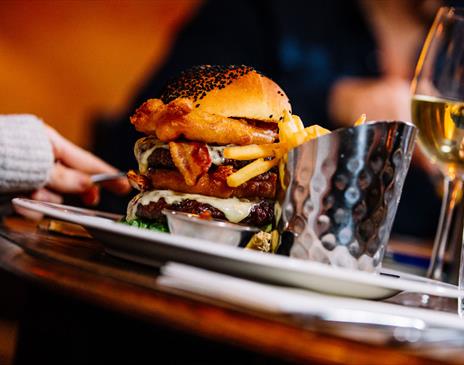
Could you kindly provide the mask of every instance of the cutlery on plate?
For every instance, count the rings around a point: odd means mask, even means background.
[[[126,176],[126,172],[119,171],[121,172],[113,173],[105,173],[95,174],[91,176],[91,179],[92,183],[99,183],[114,180],[119,179]]]

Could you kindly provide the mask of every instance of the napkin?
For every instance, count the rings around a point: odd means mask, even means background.
[[[240,308],[255,310],[272,314],[285,314],[300,317],[316,318],[323,321],[340,322],[369,325],[422,330],[436,328],[464,331],[464,322],[457,314],[441,312],[428,309],[408,307],[396,304],[326,295],[300,289],[269,285],[214,272],[199,268],[172,262],[162,267],[158,283],[163,286],[180,290],[202,297],[228,303]]]

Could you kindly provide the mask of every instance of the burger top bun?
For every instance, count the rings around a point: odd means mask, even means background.
[[[283,115],[284,110],[291,112],[291,108],[288,98],[281,88],[273,81],[255,70],[251,67],[242,65],[238,66],[232,65],[227,66],[203,65],[194,67],[181,73],[179,77],[169,83],[161,97],[162,101],[166,104],[180,98],[186,98],[193,102],[194,110],[224,117],[243,118],[277,123]]]

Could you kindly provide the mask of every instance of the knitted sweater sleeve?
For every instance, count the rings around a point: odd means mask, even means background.
[[[45,128],[42,121],[33,115],[0,115],[0,193],[7,193],[33,190],[43,186],[46,182],[54,162],[54,158],[51,145],[46,134]]]

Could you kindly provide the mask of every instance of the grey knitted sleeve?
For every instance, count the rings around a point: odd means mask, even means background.
[[[43,186],[46,182],[54,162],[54,158],[51,145],[46,134],[44,125],[41,120],[32,115],[0,115],[0,193],[26,191],[30,191]]]

